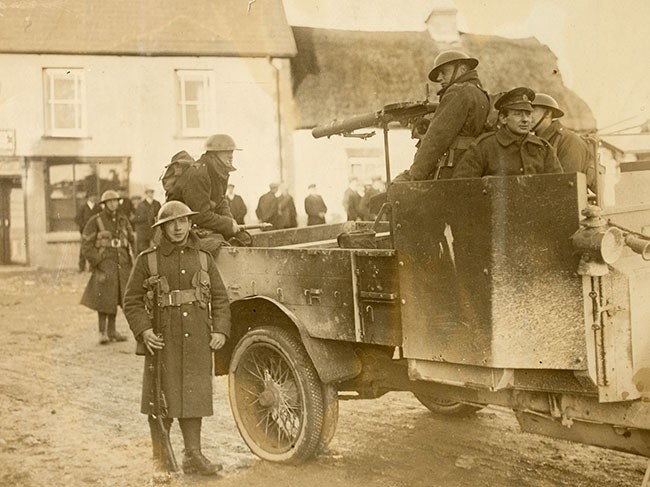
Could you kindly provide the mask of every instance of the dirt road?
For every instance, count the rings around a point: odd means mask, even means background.
[[[134,341],[106,346],[97,345],[96,313],[77,305],[88,275],[69,272],[5,272],[0,272],[0,486],[142,486],[148,483],[150,463],[150,443],[146,418],[139,413],[139,402],[142,359],[133,355]],[[328,451],[310,463],[295,468],[260,462],[250,453],[237,432],[226,400],[226,378],[215,378],[215,415],[204,422],[204,449],[207,456],[225,464],[222,477],[206,479],[193,476],[178,476],[171,485],[268,486],[379,486],[383,487],[456,486],[562,486],[593,487],[640,485],[647,462],[643,458],[521,433],[512,414],[502,409],[487,408],[468,420],[451,420],[434,417],[409,394],[393,393],[372,401],[342,401],[338,429]],[[171,431],[178,458],[183,446],[177,426]],[[124,333],[128,329],[122,314],[118,314],[118,328]]]

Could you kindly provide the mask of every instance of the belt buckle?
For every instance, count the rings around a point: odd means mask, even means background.
[[[179,304],[178,303],[178,296],[180,295],[180,291],[178,290],[173,290],[168,293],[168,305],[171,306],[176,307],[181,305]]]
[[[121,246],[121,240],[118,238],[112,238],[110,242],[111,244],[110,246],[113,248],[120,248]]]

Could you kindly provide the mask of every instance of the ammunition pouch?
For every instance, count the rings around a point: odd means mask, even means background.
[[[438,179],[450,177],[452,175],[441,174],[444,168],[450,172],[458,161],[459,161],[475,139],[475,137],[459,136],[454,141],[446,152],[438,159],[433,179]]]

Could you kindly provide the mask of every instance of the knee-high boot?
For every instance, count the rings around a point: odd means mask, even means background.
[[[107,334],[107,317],[108,315],[104,313],[98,312],[98,317],[99,339],[99,343],[103,345],[109,343],[110,340]]]
[[[185,473],[198,473],[202,475],[214,475],[222,469],[222,465],[212,462],[203,455],[201,451],[201,428],[202,418],[180,418],[179,422],[183,436],[185,447],[185,452],[182,466]]]

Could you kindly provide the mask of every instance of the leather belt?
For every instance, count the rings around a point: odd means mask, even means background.
[[[164,307],[177,307],[183,304],[188,304],[196,301],[200,301],[196,296],[196,289],[192,288],[192,289],[177,290],[173,290],[167,293],[160,293],[160,299],[159,306]]]
[[[128,242],[124,240],[117,238],[113,238],[109,240],[98,240],[96,244],[97,247],[114,248],[124,248],[128,247]]]

